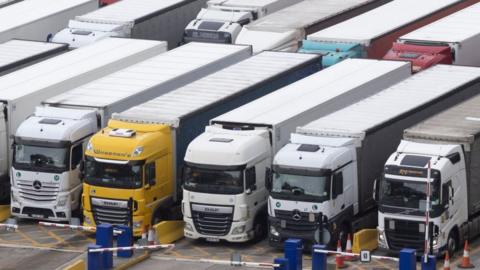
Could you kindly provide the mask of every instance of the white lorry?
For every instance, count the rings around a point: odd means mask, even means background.
[[[29,1],[23,1],[4,7],[0,9],[0,43],[15,38],[43,41],[48,41],[52,35],[62,29],[67,24],[68,20],[77,15],[92,11],[98,8],[98,0],[37,0]]]
[[[195,19],[190,22],[185,29],[184,38],[184,42],[198,41],[202,42],[223,43],[234,43],[238,34],[244,25],[288,6],[299,2],[301,0],[211,0],[207,2],[207,8],[202,8]]]
[[[36,112],[19,126],[15,135],[14,154],[11,172],[12,186],[11,209],[12,215],[23,218],[37,218],[58,221],[70,221],[72,211],[79,209],[82,190],[81,162],[90,137],[105,126],[113,113],[126,110],[225,67],[251,56],[251,47],[243,46],[191,43],[136,64],[54,97],[45,100],[42,107],[37,107]]]
[[[23,120],[33,113],[36,105],[45,99],[59,94],[73,88],[116,71],[160,53],[166,51],[166,44],[162,42],[111,38],[76,51],[71,51],[0,77],[0,201],[9,200],[10,189],[9,172],[12,157],[11,148],[16,130]]]
[[[469,82],[473,74],[478,78],[480,69],[462,68],[457,69],[446,66],[439,66],[415,75],[372,96],[301,127],[291,137],[291,142],[279,151],[274,160],[273,171],[269,202],[270,210],[270,243],[277,245],[287,238],[302,238],[308,242],[326,244],[333,248],[338,240],[346,242],[347,234],[366,228],[375,228],[377,219],[377,211],[373,195],[374,180],[380,177],[386,160],[399,143],[404,129],[474,94],[476,88],[451,88]],[[406,243],[405,247],[417,247]],[[402,225],[397,232],[407,227]],[[385,200],[395,199],[390,197]]]
[[[408,61],[412,62],[412,69],[417,72],[436,64],[449,64],[475,66],[480,66],[480,54],[476,52],[480,45],[480,11],[480,4],[475,4],[437,21],[400,37],[383,59],[392,60]]]
[[[68,22],[68,27],[59,32],[53,37],[52,41],[62,43],[68,43],[71,48],[77,48],[108,37],[119,37],[149,39],[167,41],[169,49],[174,48],[181,42],[183,30],[190,20],[192,20],[204,4],[206,0],[123,0],[92,12],[78,16]]]
[[[479,148],[480,119],[479,114],[480,96],[477,95],[418,124],[405,130],[403,134],[403,139],[384,164],[383,174],[378,183],[378,240],[379,248],[397,252],[404,247],[415,248],[419,252],[424,252],[424,242],[426,231],[426,184],[430,181],[431,195],[429,209],[429,225],[430,252],[438,255],[447,250],[451,257],[457,249],[463,246],[464,240],[470,240],[480,234],[480,198],[478,190],[480,185],[479,162],[480,155]],[[451,93],[478,92],[480,85],[480,68],[453,66],[437,66],[418,73],[423,74],[437,68],[445,71],[425,82],[425,86],[434,83],[426,93],[424,87],[418,92],[429,96],[434,87]],[[428,164],[430,164],[430,178],[428,178]]]
[[[345,0],[341,1],[333,0],[304,0],[299,3],[285,8],[246,25],[242,29],[235,41],[236,44],[248,44],[253,46],[254,54],[264,50],[289,51],[297,51],[300,43],[307,35],[341,22],[386,3],[391,0]]]
[[[19,69],[57,55],[67,51],[68,47],[66,44],[53,43],[27,40],[14,39],[0,44],[0,76],[7,74]]]
[[[244,242],[266,234],[267,210],[267,201],[268,193],[265,187],[265,179],[270,173],[273,157],[277,151],[287,143],[291,132],[299,125],[305,124],[321,116],[334,111],[375,93],[392,84],[407,78],[410,74],[410,65],[404,62],[365,60],[352,59],[344,64],[323,70],[263,97],[211,120],[204,133],[197,137],[189,144],[185,156],[184,190],[183,197],[185,229],[185,236],[194,239],[202,238],[212,241],[225,240],[231,242]]]

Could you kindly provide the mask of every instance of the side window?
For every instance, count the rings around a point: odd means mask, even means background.
[[[334,174],[332,180],[332,197],[334,200],[337,196],[342,194],[343,192],[343,174],[341,171]]]
[[[449,200],[453,195],[451,191],[452,190],[451,186],[452,182],[451,181],[447,181],[449,182],[443,184],[442,187],[442,196],[441,201],[442,199],[442,205],[447,206],[449,205]]]
[[[255,167],[250,167],[252,168],[248,168],[245,172],[246,182],[246,189],[255,190],[256,188],[256,174]]]
[[[76,168],[82,159],[83,157],[83,145],[81,144],[77,144],[79,145],[74,146],[72,150],[71,159],[71,167],[72,169]]]
[[[152,186],[156,184],[156,180],[155,182],[156,177],[155,162],[154,162],[147,164],[145,167],[145,175],[146,183],[144,183]]]

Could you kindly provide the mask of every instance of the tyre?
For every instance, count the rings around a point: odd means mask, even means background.
[[[456,231],[452,230],[449,234],[447,240],[447,244],[446,249],[451,257],[452,256],[453,256],[456,250],[458,249],[459,245],[458,235],[457,235]]]

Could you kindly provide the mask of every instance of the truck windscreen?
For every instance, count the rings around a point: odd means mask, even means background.
[[[244,176],[243,170],[228,170],[220,168],[202,168],[191,166],[186,166],[184,173],[184,188],[189,191],[210,193],[217,194],[239,194],[243,192],[243,174]]]
[[[85,181],[89,185],[113,188],[132,189],[142,187],[142,177],[143,167],[142,165],[120,164],[114,163],[100,162],[91,157],[86,157],[85,172],[86,172]]]
[[[185,30],[184,37],[184,42],[188,43],[189,42],[207,42],[218,43],[231,44],[232,42],[231,34],[229,33],[224,32],[212,31],[198,30],[188,29],[189,30]]]
[[[62,172],[69,169],[68,162],[69,158],[69,154],[68,148],[59,148],[49,147],[35,146],[20,144],[15,144],[14,152],[14,166],[16,169],[31,170],[58,172]]]
[[[271,194],[274,197],[281,197],[286,199],[305,200],[318,202],[322,202],[328,200],[330,196],[330,176],[328,175],[320,176],[304,175],[283,173],[275,172],[273,176],[273,180]]]
[[[380,186],[380,205],[415,209],[424,212],[426,207],[426,203],[427,185],[425,181],[420,181],[404,180],[389,178],[386,177],[382,179]],[[431,185],[431,199],[430,197],[432,208],[441,205],[440,196],[440,183],[439,179],[435,179]]]

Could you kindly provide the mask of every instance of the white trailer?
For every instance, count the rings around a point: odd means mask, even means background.
[[[383,174],[378,184],[378,218],[379,248],[397,252],[406,245],[420,252],[424,251],[425,227],[429,227],[430,251],[437,255],[447,251],[453,255],[455,251],[462,247],[465,240],[470,240],[480,235],[480,198],[478,190],[480,183],[479,163],[480,153],[479,145],[480,121],[479,114],[480,98],[478,91],[480,84],[480,68],[439,65],[418,73],[422,74],[441,70],[435,77],[430,75],[423,85],[433,85],[427,89],[420,86],[422,95],[432,96],[433,92],[439,93],[442,88],[443,92],[458,93],[473,93],[477,95],[405,130],[403,134],[403,139],[384,164]],[[431,191],[429,218],[428,225],[425,219],[427,181],[430,181]],[[430,180],[428,176],[428,164],[430,164]],[[415,99],[421,97],[415,94]]]
[[[286,7],[299,2],[301,0],[211,0],[207,2],[207,8],[202,8],[195,19],[190,22],[185,29],[184,38],[185,42],[197,41],[219,43],[234,43],[239,33],[244,25]]]
[[[64,28],[69,19],[73,18],[77,15],[92,11],[98,8],[98,0],[36,0],[32,1],[28,0],[19,2],[0,9],[0,43],[15,38],[43,41],[48,41],[55,33]]]
[[[480,69],[452,69],[447,66],[440,66],[416,75],[361,101],[300,127],[291,136],[291,141],[274,158],[274,175],[269,202],[271,206],[270,219],[271,231],[279,234],[270,236],[271,241],[284,240],[291,237],[300,237],[308,241],[335,246],[339,238],[345,244],[347,235],[362,229],[376,227],[377,211],[373,197],[374,181],[381,176],[384,164],[390,154],[394,151],[401,139],[403,130],[476,93],[478,83],[473,87],[458,87],[480,74]],[[297,211],[302,217],[298,222],[291,218]],[[317,216],[315,220],[308,220],[309,215]],[[286,226],[282,227],[281,220],[286,220]],[[320,234],[320,227],[325,232]]]
[[[480,66],[480,54],[477,52],[480,47],[480,4],[475,4],[451,15],[400,37],[383,59],[410,61],[412,62],[412,67],[416,72],[436,64],[449,64],[475,66]]]
[[[24,119],[34,112],[35,106],[39,105],[41,101],[64,92],[68,90],[109,74],[158,54],[167,50],[164,42],[110,38],[77,51],[73,51],[60,55],[0,77],[0,146],[0,184],[0,199],[4,200],[9,198],[9,185],[8,174],[11,163],[12,154],[10,150],[13,143],[13,136]]]
[[[45,42],[15,39],[0,44],[0,76],[4,75],[24,67],[57,55],[67,51],[68,45],[64,44]]]
[[[299,125],[305,124],[317,118],[360,100],[410,76],[410,65],[404,62],[351,59],[340,66],[336,66],[319,72],[211,120],[204,133],[197,137],[189,144],[184,159],[186,166],[193,174],[204,175],[207,184],[202,184],[201,179],[191,183],[188,177],[184,185],[184,220],[192,230],[185,236],[196,239],[201,238],[214,241],[225,240],[232,242],[244,242],[266,232],[268,190],[265,187],[265,178],[269,176],[274,154],[288,142],[290,133]]]
[[[45,106],[37,108],[35,114],[27,119],[19,126],[15,135],[14,156],[11,169],[12,183],[11,214],[23,218],[38,218],[59,221],[69,221],[73,210],[79,209],[82,187],[80,164],[90,137],[105,126],[113,113],[123,111],[154,98],[251,56],[251,47],[244,46],[191,43],[149,59],[44,101]],[[36,183],[41,185],[33,195],[30,191]],[[54,185],[56,190],[41,187]]]
[[[12,4],[16,3],[20,1],[23,1],[21,0],[0,0],[0,8],[2,8]]]
[[[305,0],[297,4],[285,8],[249,24],[244,26],[235,42],[237,44],[248,44],[253,46],[254,53],[265,50],[288,51],[297,51],[299,44],[307,35],[341,22],[386,3],[391,0],[345,0],[341,1],[333,0]]]
[[[67,43],[74,49],[107,37],[121,37],[147,39],[160,40],[167,41],[169,49],[174,48],[181,42],[184,28],[196,15],[201,8],[205,4],[206,0],[123,0],[92,12],[78,16],[68,22],[68,27],[56,34],[53,39],[54,42]]]

